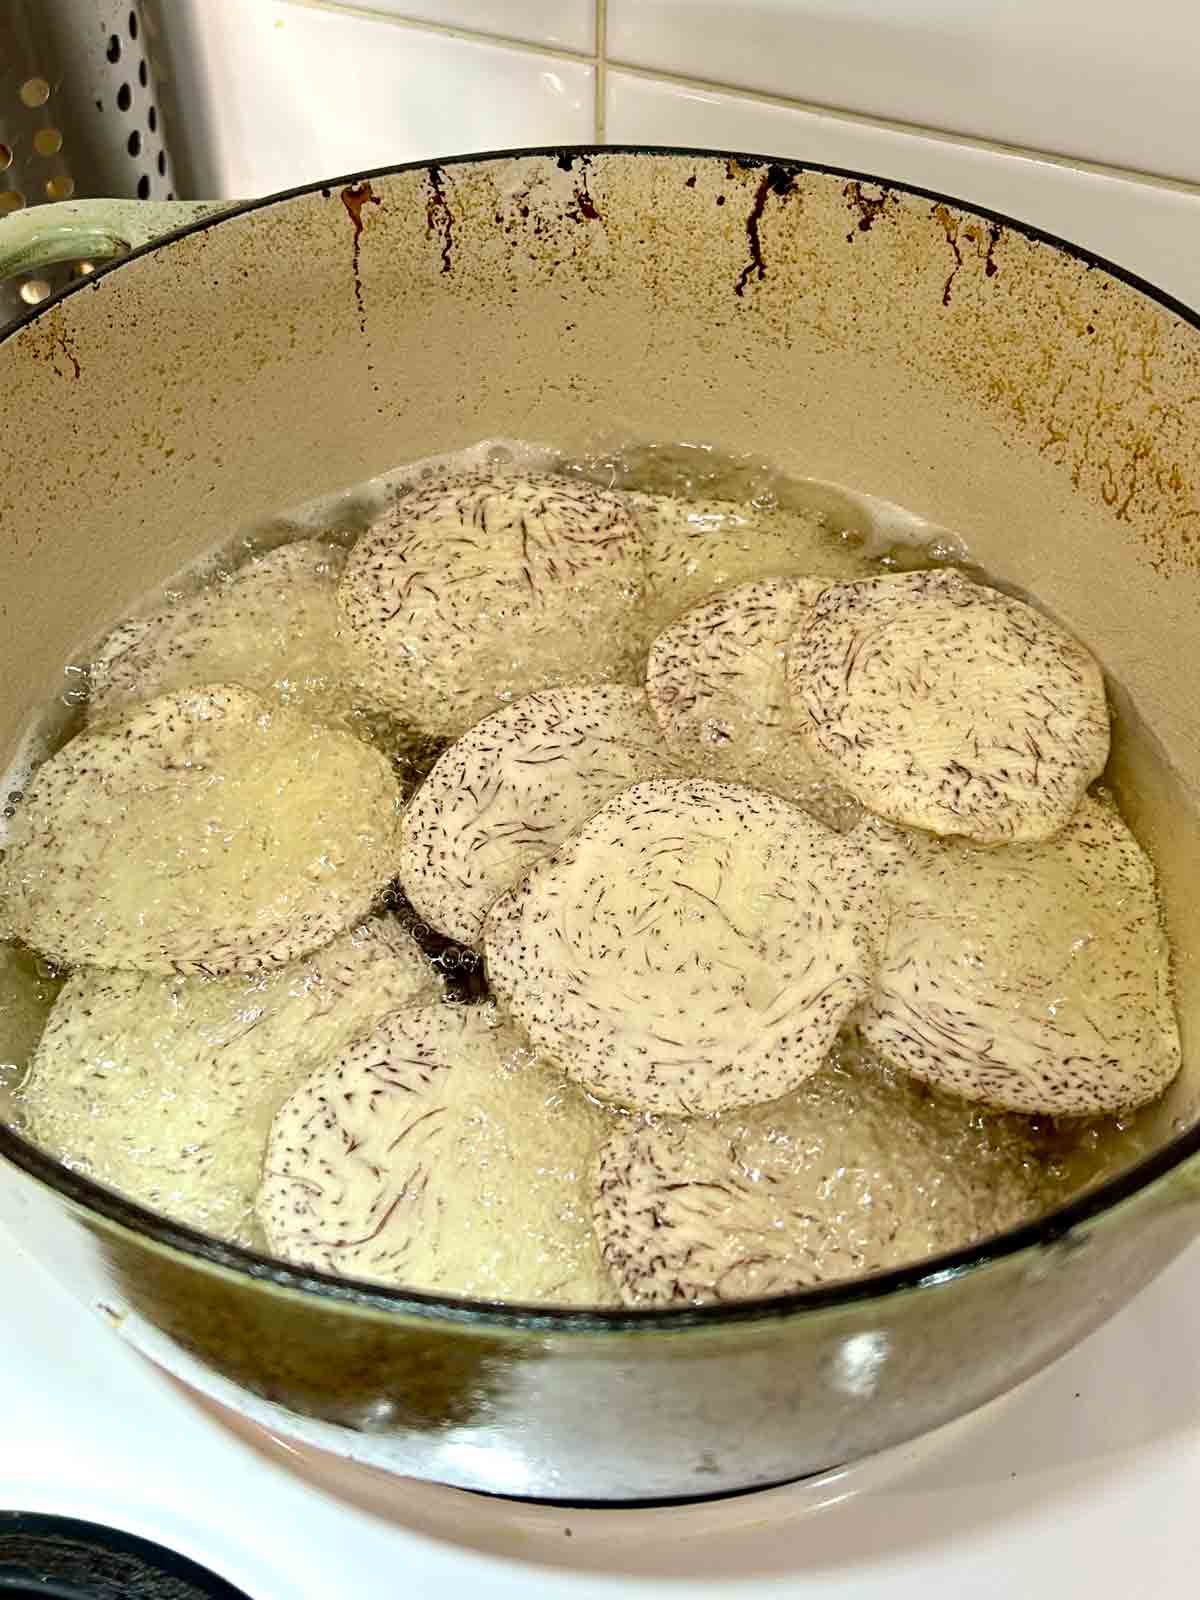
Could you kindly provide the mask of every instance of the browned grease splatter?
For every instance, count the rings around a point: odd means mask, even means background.
[[[568,151],[558,155],[557,164],[561,171],[572,172],[578,163],[579,177],[574,187],[574,208],[567,213],[571,220],[575,222],[604,220],[590,193],[588,182],[588,172],[591,162],[586,154]]]
[[[64,330],[60,329],[55,332],[55,342],[57,350],[69,361],[72,371],[73,380],[78,380],[81,375],[81,366],[69,337]]]
[[[363,230],[362,210],[367,203],[382,206],[382,200],[375,194],[369,181],[365,180],[359,184],[346,186],[341,191],[341,200],[350,217],[354,232],[354,239],[356,247]]]
[[[945,281],[942,297],[942,305],[948,307],[951,303],[951,294],[954,281],[963,264],[963,257],[958,242],[959,226],[958,221],[944,204],[938,203],[933,206],[931,214],[942,226],[954,257],[954,265]]]
[[[992,278],[1000,270],[993,254],[1003,234],[1002,226],[994,221],[987,222],[986,234],[983,225],[976,222],[961,224],[947,206],[939,203],[933,206],[931,214],[941,225],[954,256],[954,265],[945,282],[942,298],[943,306],[950,306],[952,286],[964,263],[960,237],[965,238],[983,260],[985,277]]]
[[[988,226],[988,241],[985,254],[985,275],[990,278],[997,273],[998,267],[994,257],[995,248],[1000,239],[1002,232],[1000,224],[996,222],[990,222]]]
[[[361,237],[364,226],[362,212],[367,203],[382,207],[382,201],[374,192],[369,181],[365,180],[359,184],[345,186],[340,193],[340,198],[350,218],[353,229],[352,252],[352,264],[354,291],[361,333],[366,334],[366,321],[359,261]]]
[[[445,190],[445,176],[442,168],[435,164],[428,168],[430,195],[426,204],[427,233],[429,237],[439,236],[441,245],[441,272],[446,275],[452,272],[453,229],[454,221]]]
[[[767,273],[762,251],[760,224],[769,196],[774,193],[782,202],[797,191],[796,177],[780,164],[770,164],[765,170],[760,180],[746,225],[750,254],[749,262],[742,270],[735,284],[735,294],[740,298],[744,297],[746,285],[753,276],[762,281]]]
[[[888,189],[883,188],[877,197],[864,193],[861,183],[856,180],[844,185],[843,194],[850,207],[859,213],[857,225],[858,231],[865,233],[870,231],[874,223],[884,212],[894,197]],[[846,236],[848,242],[852,242],[854,236],[853,231]]]
[[[74,348],[73,337],[66,329],[64,312],[62,306],[53,306],[44,310],[34,325],[42,339],[35,337],[29,348],[35,359],[47,361],[61,379],[76,381],[81,377],[81,366]]]
[[[601,215],[588,191],[586,174],[580,183],[576,185],[574,193],[576,210],[572,215],[574,220],[600,221]]]
[[[999,268],[994,259],[994,251],[1002,232],[1001,226],[995,222],[990,222],[987,228],[986,245],[984,241],[984,229],[978,224],[972,223],[963,227],[962,232],[983,258],[985,277],[994,277]]]

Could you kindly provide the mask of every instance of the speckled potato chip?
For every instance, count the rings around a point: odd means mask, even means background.
[[[793,806],[755,790],[697,780],[640,783],[611,801],[494,906],[485,924],[486,965],[495,993],[538,1048],[598,1098],[654,1112],[710,1111],[777,1098],[820,1067],[842,1021],[866,995],[876,974],[885,916],[873,864],[856,847]]]
[[[1068,826],[1053,841],[988,848],[889,830],[881,843],[892,911],[878,985],[860,1020],[864,1036],[884,1057],[918,1077],[975,1101],[1020,1112],[1073,1116],[1128,1110],[1159,1096],[1180,1068],[1180,1042],[1171,994],[1168,945],[1159,918],[1152,867],[1112,804],[1086,797]],[[861,834],[867,847],[878,824],[867,824]]]
[[[643,553],[639,526],[622,498],[578,481],[547,475],[492,474],[444,478],[422,483],[401,496],[353,548],[338,594],[357,681],[370,703],[429,732],[454,736],[520,694],[575,681],[632,680],[648,635],[643,616]]]
[[[236,685],[217,685],[162,696],[82,732],[36,770],[10,826],[0,884],[14,932],[58,961],[161,972],[226,973],[279,965],[314,950],[363,917],[395,873],[399,850],[400,791],[386,759],[345,733],[318,726]]]
[[[641,524],[646,554],[647,609],[654,631],[659,631],[691,606],[744,583],[779,578],[817,577],[831,583],[861,577],[868,564],[860,551],[833,532],[818,512],[765,508],[713,499],[689,499],[634,493],[627,497]]]
[[[344,550],[314,539],[284,545],[249,561],[233,573],[146,616],[124,623],[107,638],[89,667],[89,719],[94,722],[163,693],[215,682],[234,682],[325,721],[345,722],[351,715],[351,698],[338,630],[336,587],[346,560]]]
[[[51,1152],[96,1179],[175,1220],[244,1244],[258,1243],[252,1211],[271,1119],[288,1095],[317,1068],[397,1008],[437,1000],[442,989],[432,967],[394,918],[378,918],[342,935],[312,956],[262,974],[212,978],[83,969],[71,977],[59,997],[17,1101],[27,1133]]]
[[[446,1005],[398,1011],[304,1082],[278,1112],[271,1133],[257,1209],[273,1250],[286,1260],[328,1272],[419,1290],[481,1299],[594,1305],[615,1299],[593,1237],[586,1177],[599,1136],[600,1114],[579,1092],[537,1061],[508,1030],[495,1025],[494,1008]]]
[[[827,587],[801,621],[787,653],[794,713],[819,762],[868,809],[893,822],[988,843],[1050,838],[1064,826],[1108,758],[1109,722],[1101,670],[1082,645],[1033,608],[948,570],[891,576]]]
[[[761,788],[800,803],[828,779],[799,734],[791,710],[786,671],[786,649],[803,611],[814,602],[826,585],[820,579],[782,579],[741,585],[692,607],[655,638],[650,647],[646,677],[647,697],[672,753],[705,777]]]
[[[769,1105],[686,1121],[667,1117],[614,1130],[602,1145],[596,1168],[594,1218],[601,1251],[626,1305],[657,1306],[729,1301],[781,1294],[914,1263],[970,1244],[1031,1218],[1039,1210],[1038,1150],[1032,1137],[1017,1120],[985,1115],[899,1081],[882,1069],[849,1069],[835,1058],[796,1092]]]
[[[642,690],[618,685],[555,688],[529,696],[477,723],[440,757],[405,812],[399,876],[412,905],[435,929],[465,944],[478,948],[485,914],[495,900],[612,796],[641,780],[671,773],[672,766]]]

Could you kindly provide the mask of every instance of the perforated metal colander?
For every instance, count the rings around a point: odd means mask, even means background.
[[[0,218],[23,208],[73,197],[103,196],[173,200],[176,185],[159,98],[161,63],[158,54],[158,28],[154,7],[141,0],[3,0],[0,4]],[[83,261],[27,274],[0,286],[0,326],[92,265]]]

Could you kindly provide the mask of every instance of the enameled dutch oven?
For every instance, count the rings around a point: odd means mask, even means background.
[[[284,1266],[172,1224],[56,1164],[1,1127],[0,1150],[12,1170],[7,1215],[54,1272],[160,1363],[274,1428],[392,1470],[501,1493],[610,1503],[762,1486],[853,1461],[967,1412],[1033,1374],[1113,1313],[1185,1246],[1200,1225],[1197,1061],[1200,835],[1189,801],[1200,786],[1200,699],[1194,687],[1200,608],[1200,318],[1162,293],[1058,240],[959,202],[869,177],[754,156],[622,149],[506,153],[379,172],[241,206],[217,218],[159,209],[40,208],[0,225],[0,266],[116,252],[172,227],[37,310],[0,342],[0,754],[60,685],[61,665],[140,594],[239,526],[414,458],[503,435],[583,450],[600,439],[699,440],[764,457],[791,474],[854,486],[961,533],[979,564],[1029,592],[1091,646],[1111,675],[1119,722],[1111,776],[1129,820],[1157,858],[1175,954],[1186,1071],[1149,1120],[1154,1152],[1138,1166],[1034,1225],[918,1267],[762,1302],[635,1315],[495,1307],[374,1288]]]

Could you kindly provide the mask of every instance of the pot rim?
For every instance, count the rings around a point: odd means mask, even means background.
[[[692,1327],[721,1327],[849,1306],[951,1281],[1034,1247],[1045,1247],[1152,1186],[1200,1153],[1200,1118],[1192,1126],[1125,1171],[1033,1221],[962,1248],[907,1266],[777,1296],[674,1309],[575,1309],[469,1299],[400,1289],[294,1266],[177,1223],[60,1163],[0,1122],[0,1156],[69,1202],[171,1251],[269,1286],[298,1292],[321,1302],[486,1330],[551,1333],[679,1332]],[[162,235],[58,291],[0,332],[0,345],[68,297],[91,289],[105,276],[146,255],[270,205],[404,173],[527,158],[588,160],[612,155],[738,163],[746,167],[776,166],[786,173],[812,172],[945,203],[1057,250],[1129,286],[1200,331],[1200,314],[1162,289],[1083,246],[999,212],[930,189],[865,172],[809,161],[744,152],[669,146],[580,144],[498,150],[394,164],[298,186],[246,201]]]

